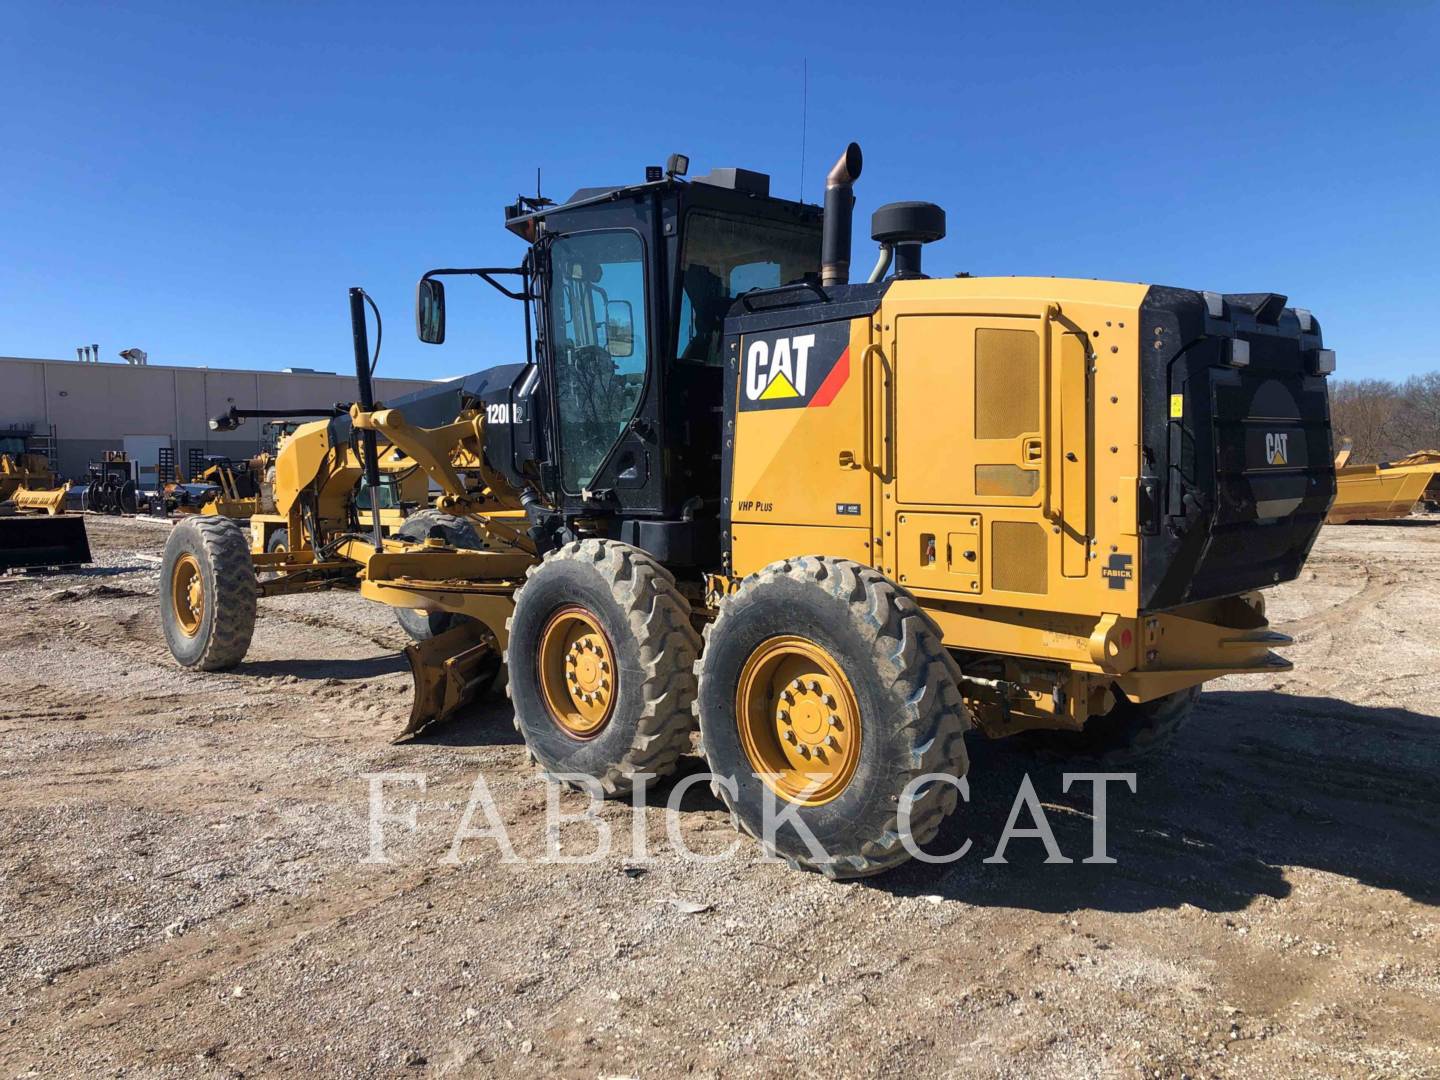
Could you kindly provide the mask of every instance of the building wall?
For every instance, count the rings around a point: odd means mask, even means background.
[[[31,424],[39,434],[54,424],[59,470],[68,478],[84,477],[88,462],[99,459],[104,450],[121,449],[125,436],[168,436],[183,469],[191,448],[238,458],[260,451],[264,420],[249,420],[235,432],[210,432],[207,421],[231,407],[276,409],[325,408],[356,399],[355,378],[329,375],[120,364],[0,357],[0,426]],[[376,378],[375,393],[381,401],[435,385],[430,381]]]

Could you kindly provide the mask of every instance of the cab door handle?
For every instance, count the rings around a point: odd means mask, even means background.
[[[1040,463],[1043,459],[1043,442],[1041,438],[1027,438],[1023,444],[1023,455],[1026,463]]]

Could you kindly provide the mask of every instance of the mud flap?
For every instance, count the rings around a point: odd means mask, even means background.
[[[493,684],[501,669],[502,658],[493,636],[483,623],[471,620],[427,641],[411,644],[404,651],[410,665],[414,687],[411,715],[405,727],[393,741],[398,742],[411,738],[425,728],[444,719],[488,690]]]
[[[88,563],[92,561],[84,519],[74,515],[42,516],[15,515],[0,517],[0,570],[13,568],[75,565]]]

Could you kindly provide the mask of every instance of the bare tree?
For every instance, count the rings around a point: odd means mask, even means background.
[[[1403,404],[1401,389],[1395,383],[1381,379],[1335,381],[1330,387],[1332,423],[1338,448],[1341,437],[1349,437],[1353,443],[1351,462],[1355,464],[1379,462],[1411,452],[1415,447],[1405,448],[1407,440],[1399,429],[1399,419]]]
[[[1396,419],[1397,435],[1411,452],[1426,449],[1440,449],[1440,371],[1412,377],[1399,388],[1400,404]]]

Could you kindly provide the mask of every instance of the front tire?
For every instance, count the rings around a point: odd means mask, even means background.
[[[412,514],[397,531],[397,537],[414,542],[423,542],[435,527],[441,530],[447,544],[458,549],[473,550],[483,549],[485,545],[471,522],[465,518],[431,509],[424,509]],[[467,621],[470,617],[452,612],[396,608],[396,619],[413,641],[422,642],[427,641]]]
[[[963,736],[969,724],[940,632],[913,599],[878,572],[847,560],[807,557],[774,563],[747,579],[722,603],[700,662],[697,708],[704,751],[718,795],[729,808],[736,827],[761,841],[768,853],[836,878],[862,877],[885,871],[911,858],[902,836],[907,830],[914,846],[930,841],[958,801],[956,785],[932,779],[904,797],[908,784],[925,774],[965,775],[969,766]],[[776,816],[789,805],[820,850],[812,850],[803,832],[787,820],[765,837],[765,800],[773,798]]]
[[[691,624],[691,609],[668,570],[639,549],[611,540],[589,539],[567,544],[527,571],[527,581],[516,594],[505,659],[516,724],[531,755],[547,775],[576,788],[583,785],[561,774],[576,774],[594,780],[608,797],[630,792],[637,774],[667,775],[689,747],[695,686],[694,664],[701,640]]]
[[[176,523],[165,545],[160,578],[161,623],[172,655],[181,665],[213,672],[235,666],[244,658],[253,636],[257,605],[257,582],[245,533],[232,519],[208,516],[193,516]]]

